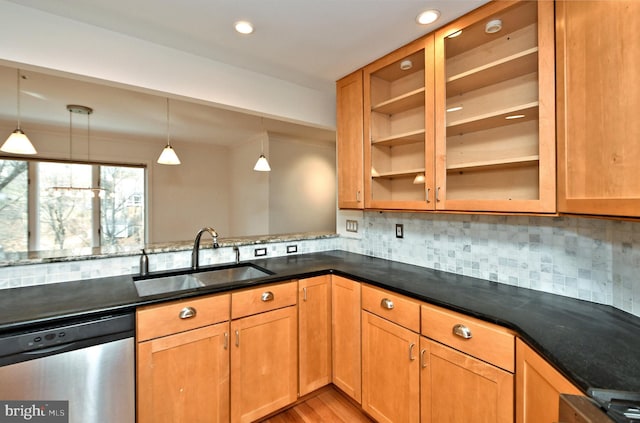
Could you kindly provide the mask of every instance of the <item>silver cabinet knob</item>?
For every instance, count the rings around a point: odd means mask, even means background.
[[[195,317],[197,313],[196,309],[192,307],[184,307],[179,313],[179,318],[182,319],[189,319]]]
[[[390,299],[384,298],[383,298],[380,303],[381,307],[388,310],[392,310],[394,307],[394,303]]]
[[[467,327],[461,324],[456,324],[453,328],[453,334],[465,339],[471,339],[472,335],[471,330]]]
[[[261,299],[264,302],[273,301],[274,299],[275,298],[273,293],[269,291],[267,291],[262,294]]]

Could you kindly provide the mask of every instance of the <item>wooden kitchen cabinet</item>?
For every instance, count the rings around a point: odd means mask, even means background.
[[[299,370],[299,395],[302,396],[331,383],[331,280],[331,275],[325,275],[298,280],[298,332]]]
[[[297,290],[297,282],[290,282],[283,284],[262,286],[248,290],[232,293],[232,314],[237,313],[246,316],[231,321],[230,357],[231,361],[231,423],[245,423],[252,422],[294,402],[297,398],[298,388],[298,359],[297,355],[298,341],[298,326],[296,300]],[[251,309],[247,304],[254,304],[255,314],[251,315]]]
[[[559,412],[560,394],[583,395],[580,391],[532,349],[519,339],[516,339],[516,423],[556,423],[559,419]]]
[[[435,58],[436,210],[524,212],[552,213],[556,211],[555,184],[554,18],[553,1],[491,2],[435,32]]]
[[[418,422],[420,418],[420,371],[418,358],[419,350],[419,337],[418,333],[420,322],[420,307],[419,303],[407,297],[367,285],[362,286],[362,408],[378,422]]]
[[[364,209],[363,165],[363,74],[361,69],[336,82],[336,131],[338,179],[338,208],[357,209]]]
[[[419,335],[413,332],[363,310],[362,318],[362,409],[379,422],[418,422],[420,418],[420,378],[418,357],[419,351]]]
[[[513,374],[444,345],[422,337],[420,341],[421,393],[421,422],[426,423],[448,422],[453,423],[512,423],[514,416],[514,378]]]
[[[137,322],[137,419],[138,423],[181,422],[229,422],[229,348],[228,340],[229,328],[229,295],[225,294],[144,307],[140,307],[136,314]]]
[[[361,377],[361,283],[339,276],[331,275],[332,285],[331,293],[332,301],[332,314],[331,318],[332,330],[332,381],[334,385],[357,402],[361,403],[362,390]]]
[[[636,174],[640,165],[640,123],[636,112],[640,106],[640,85],[637,80],[640,67],[640,41],[636,29],[640,23],[640,3],[634,0],[621,1],[556,2],[557,83],[558,195],[559,212],[640,217],[640,180]]]
[[[449,422],[512,423],[514,418],[514,397],[515,339],[514,334],[501,327],[458,313],[428,304],[423,304],[421,308],[421,319],[422,335],[420,343],[421,391],[421,421],[425,423]]]
[[[364,67],[364,173],[365,207],[381,209],[412,209],[423,210],[431,208],[428,192],[433,186],[433,36],[429,35],[419,39]],[[417,176],[423,177],[422,181],[416,181]]]

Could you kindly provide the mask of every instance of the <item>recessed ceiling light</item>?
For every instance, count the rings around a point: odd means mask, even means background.
[[[413,66],[413,65],[412,61],[407,59],[408,60],[403,60],[400,64],[400,69],[403,70],[410,70]]]
[[[495,19],[486,23],[485,27],[485,31],[487,34],[491,34],[499,32],[502,28],[502,21],[499,19]]]
[[[455,106],[446,109],[447,112],[453,112],[458,111],[463,109],[463,107],[461,106]]]
[[[437,10],[433,9],[422,12],[416,18],[417,23],[424,25],[430,24],[434,22],[439,18],[440,14],[441,13]]]
[[[447,36],[447,38],[455,38],[461,35],[463,31],[462,29],[455,32],[454,32]]]
[[[518,119],[523,118],[526,116],[523,114],[518,114],[514,115],[506,116],[505,119],[509,120],[514,119]]]
[[[239,21],[235,23],[235,30],[240,33],[243,34],[251,34],[254,30],[253,26],[250,22],[246,21]]]

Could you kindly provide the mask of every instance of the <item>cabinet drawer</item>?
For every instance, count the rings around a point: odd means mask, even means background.
[[[430,305],[422,305],[422,316],[421,320],[422,334],[432,339],[487,362],[513,373],[515,368],[515,337],[513,333],[504,328],[461,314]]]
[[[297,298],[297,281],[287,282],[287,283],[268,285],[258,287],[242,291],[234,292],[231,295],[231,309],[232,319],[235,319],[250,315],[264,312],[296,304]]]
[[[407,297],[381,289],[372,287],[367,285],[362,285],[362,305],[363,309],[398,324],[415,332],[419,332],[420,328],[420,307],[419,303]]]
[[[158,305],[145,306],[138,309],[136,315],[136,334],[138,342],[172,334],[229,320],[230,310],[230,298],[229,294],[218,295],[175,301]]]

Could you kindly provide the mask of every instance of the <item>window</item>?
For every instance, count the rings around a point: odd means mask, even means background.
[[[0,227],[0,253],[5,252],[28,251],[28,241],[27,237],[28,229],[28,218],[27,211],[28,203],[27,188],[28,184],[27,171],[27,161],[5,160],[0,160],[0,221],[2,224]]]
[[[0,251],[13,252],[73,249],[103,246],[137,246],[145,243],[145,168],[139,167],[16,160],[0,160],[0,220],[12,223],[1,226],[0,233]]]

